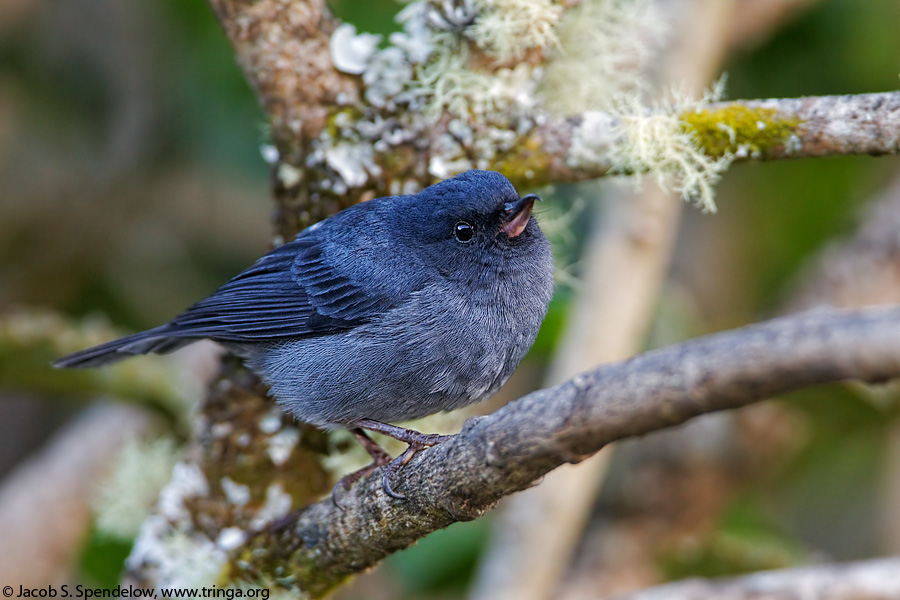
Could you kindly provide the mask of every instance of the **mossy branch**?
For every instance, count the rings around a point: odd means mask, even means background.
[[[298,230],[345,206],[377,196],[412,191],[467,168],[488,168],[504,172],[519,188],[595,178],[614,172],[628,174],[656,165],[700,162],[698,170],[680,174],[711,184],[726,163],[714,166],[715,159],[726,156],[738,159],[776,159],[843,154],[897,154],[900,135],[900,92],[873,94],[688,104],[666,108],[665,115],[676,117],[670,135],[691,134],[696,145],[660,144],[657,153],[680,152],[690,155],[642,159],[628,156],[628,147],[641,146],[628,137],[643,134],[629,125],[656,114],[653,109],[628,107],[624,111],[588,112],[562,119],[545,109],[537,90],[551,53],[535,47],[513,66],[469,45],[462,29],[432,30],[431,34],[407,35],[404,43],[378,51],[352,34],[347,35],[322,0],[260,0],[251,3],[240,0],[210,0],[248,78],[271,119],[271,132],[278,154],[273,165],[273,188],[277,201],[276,224],[280,239],[290,239]],[[430,3],[421,4],[418,32],[443,18]],[[348,55],[351,66],[334,64],[333,56]],[[701,156],[712,159],[706,169]],[[506,91],[491,96],[493,88]]]
[[[106,370],[48,370],[49,363],[60,356],[114,337],[117,333],[105,322],[87,319],[74,324],[55,312],[19,309],[0,316],[0,378],[8,387],[34,390],[52,397],[65,394],[78,393],[86,397],[109,396],[146,405],[165,414],[185,434],[189,428],[187,422],[188,414],[202,386],[198,385],[191,389],[193,381],[173,362],[157,356],[138,363],[126,362]]]
[[[761,159],[765,160],[838,155],[868,155],[875,156],[900,153],[900,92],[761,100],[718,103],[684,114],[682,118],[687,128],[695,134],[698,142],[709,155],[718,156],[729,153],[740,159]]]

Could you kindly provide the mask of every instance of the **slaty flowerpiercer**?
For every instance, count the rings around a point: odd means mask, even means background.
[[[215,340],[240,356],[270,387],[271,395],[297,419],[322,427],[347,427],[375,459],[370,467],[344,480],[345,484],[385,463],[385,491],[397,497],[389,482],[417,451],[448,438],[390,425],[481,401],[496,393],[534,342],[553,292],[553,263],[549,244],[531,213],[536,195],[519,196],[512,184],[498,172],[472,170],[431,186],[417,194],[379,198],[354,205],[305,230],[294,239],[265,254],[254,265],[164,325],[66,356],[53,363],[60,368],[98,367],[137,354],[170,352],[203,338]],[[410,444],[407,450],[393,461],[363,430],[377,431]]]

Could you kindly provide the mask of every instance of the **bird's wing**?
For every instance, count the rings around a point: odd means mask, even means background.
[[[137,354],[172,352],[200,338],[236,343],[256,343],[288,338],[331,333],[351,328],[371,319],[394,306],[385,290],[376,286],[358,285],[340,274],[326,259],[316,236],[307,234],[266,254],[251,267],[228,282],[207,298],[195,304],[167,324],[71,354],[53,362],[56,367],[77,368],[101,366]]]
[[[385,295],[366,290],[338,273],[326,260],[319,242],[314,236],[302,236],[296,240],[283,245],[264,256],[254,265],[228,282],[207,298],[199,302],[174,319],[159,332],[172,337],[207,337],[218,340],[237,342],[257,342],[267,340],[329,333],[354,327],[391,308],[392,304]]]
[[[361,324],[390,309],[396,304],[382,285],[359,285],[346,276],[337,272],[327,259],[321,245],[317,244],[308,244],[297,256],[291,267],[291,271],[294,281],[306,292],[309,304],[312,310],[307,320],[307,326],[311,332],[324,333],[352,327]],[[369,276],[377,276],[377,273],[368,272]]]

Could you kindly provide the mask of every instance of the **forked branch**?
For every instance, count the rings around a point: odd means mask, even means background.
[[[400,502],[383,494],[379,471],[353,487],[342,500],[344,510],[338,509],[329,498],[306,508],[292,524],[259,535],[240,551],[234,567],[246,576],[280,567],[282,572],[297,573],[296,586],[315,597],[322,594],[349,575],[360,572],[429,533],[454,523],[479,517],[504,496],[529,487],[547,472],[567,462],[577,462],[612,442],[680,424],[705,413],[735,408],[809,385],[847,380],[877,383],[900,376],[900,306],[856,311],[815,311],[713,335],[643,354],[624,362],[598,367],[558,386],[529,394],[488,416],[469,420],[457,438],[422,453],[404,469],[399,489],[408,498]]]

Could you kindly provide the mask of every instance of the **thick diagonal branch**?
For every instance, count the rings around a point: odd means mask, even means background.
[[[816,311],[714,335],[641,355],[627,361],[597,368],[556,387],[532,393],[489,416],[468,421],[461,434],[452,441],[420,454],[404,471],[400,489],[408,498],[400,502],[384,495],[378,472],[354,487],[343,500],[343,512],[328,499],[306,508],[294,524],[277,532],[261,534],[241,551],[234,568],[252,574],[263,566],[297,574],[296,585],[312,595],[320,595],[347,576],[363,570],[427,534],[456,522],[479,517],[502,497],[528,487],[546,473],[565,462],[577,462],[611,442],[680,424],[703,413],[734,408],[808,385],[852,379],[875,383],[900,376],[900,306],[859,311]]]

